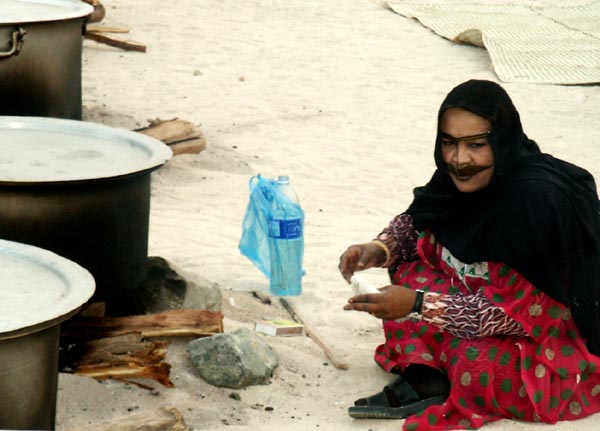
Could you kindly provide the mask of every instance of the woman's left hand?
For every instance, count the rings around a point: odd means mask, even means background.
[[[398,319],[406,316],[411,313],[416,299],[416,292],[406,287],[395,285],[389,285],[380,289],[381,293],[375,294],[367,294],[354,296],[348,300],[348,304],[344,305],[344,310],[353,310],[366,312],[378,318],[388,320]]]

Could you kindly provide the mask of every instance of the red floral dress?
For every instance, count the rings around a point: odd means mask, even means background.
[[[600,411],[600,358],[588,352],[568,308],[537,289],[522,276],[504,264],[488,263],[456,267],[456,261],[428,230],[420,234],[418,242],[418,260],[401,264],[394,276],[394,284],[432,292],[470,295],[482,289],[488,299],[521,325],[528,336],[489,336],[471,340],[457,337],[427,321],[384,321],[385,343],[376,348],[375,361],[388,371],[417,363],[434,367],[447,373],[452,386],[451,393],[445,404],[432,406],[420,413],[406,419],[403,429],[413,431],[467,429],[476,429],[487,423],[506,418],[550,423],[581,418]]]

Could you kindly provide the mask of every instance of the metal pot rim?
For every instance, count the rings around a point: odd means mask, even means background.
[[[116,178],[155,169],[170,160],[173,151],[167,145],[156,139],[140,133],[89,122],[53,118],[0,116],[0,183],[26,183],[32,185],[38,183],[58,183]]]
[[[75,1],[71,0],[3,0],[2,9],[2,13],[0,16],[0,25],[11,24],[20,24],[55,21],[65,20],[79,18],[90,15],[94,9],[91,5],[83,2],[79,0]]]
[[[17,334],[32,332],[43,329],[65,319],[90,299],[95,289],[95,280],[88,271],[74,262],[45,249],[11,241],[0,240],[0,276],[3,282],[0,292],[0,339],[13,337]]]

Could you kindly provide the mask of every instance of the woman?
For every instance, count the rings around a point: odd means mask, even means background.
[[[344,309],[368,312],[384,321],[385,343],[376,349],[375,361],[386,370],[399,376],[380,393],[356,401],[348,412],[355,418],[405,418],[405,430],[472,429],[503,418],[554,423],[560,420],[574,420],[600,411],[600,290],[600,223],[598,198],[593,177],[583,169],[541,153],[538,145],[524,134],[517,111],[506,92],[494,82],[472,80],[459,85],[448,94],[440,109],[434,155],[437,168],[429,184],[415,189],[414,200],[406,212],[396,217],[374,241],[349,247],[340,259],[340,269],[347,282],[354,272],[377,266],[389,268],[394,284],[381,289],[381,293],[352,296]]]

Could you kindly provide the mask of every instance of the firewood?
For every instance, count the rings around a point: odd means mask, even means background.
[[[327,344],[316,330],[313,325],[306,321],[301,315],[293,300],[281,297],[280,301],[283,306],[295,320],[304,324],[304,328],[306,335],[310,337],[323,351],[328,358],[329,358],[336,368],[343,370],[347,370],[350,366],[338,356]]]
[[[116,27],[107,27],[109,26],[91,24],[86,27],[87,31],[99,33],[129,33],[129,29]]]
[[[133,378],[144,378],[154,380],[168,387],[174,386],[169,378],[170,365],[163,361],[167,352],[167,343],[163,341],[148,341],[143,338],[152,337],[191,336],[196,337],[208,336],[223,332],[223,313],[203,310],[180,309],[156,314],[119,317],[103,317],[78,315],[61,324],[61,343],[60,366],[62,371],[93,377],[100,380],[109,378],[127,381]]]
[[[191,336],[200,337],[209,336],[223,332],[223,314],[219,312],[213,312],[204,310],[181,309],[154,314],[129,316],[123,317],[108,317],[76,316],[63,324],[62,334],[90,338],[95,338],[119,335],[138,331],[144,337]]]
[[[135,130],[135,131],[155,138],[167,144],[174,143],[194,138],[203,138],[203,132],[192,123],[188,121],[175,118],[170,120],[162,120],[158,119],[154,120],[149,120],[149,126]]]
[[[146,52],[147,46],[138,42],[131,41],[119,39],[112,37],[108,36],[105,34],[94,31],[88,31],[84,34],[84,38],[92,40],[96,42],[119,48],[125,50],[131,51]]]
[[[88,377],[92,377],[98,380],[105,380],[110,378],[123,381],[130,384],[126,379],[135,378],[143,378],[155,380],[166,387],[175,387],[168,377],[170,369],[170,365],[164,362],[157,365],[143,365],[131,364],[116,366],[108,364],[103,364],[85,365],[75,371],[75,374]],[[153,389],[152,387],[144,385],[148,389]]]
[[[196,138],[196,139],[185,140],[174,143],[168,145],[171,150],[173,151],[173,155],[187,154],[192,153],[199,153],[205,150],[207,146],[205,139],[200,139]]]
[[[84,356],[86,364],[116,363],[120,362],[142,364],[159,362],[166,356],[167,350],[167,343],[163,341],[158,341],[146,342],[142,340],[142,336],[138,333],[131,333],[113,337],[106,337],[85,342],[87,350]]]
[[[92,340],[79,339],[71,337],[65,343],[65,338],[61,338],[61,344],[69,343],[67,347],[63,347],[61,351],[61,370],[102,380],[110,378],[122,380],[134,378],[144,378],[154,380],[167,387],[172,387],[173,383],[169,380],[170,365],[163,361],[167,352],[167,343],[162,341],[144,341],[140,333],[132,333],[119,336],[103,338]]]
[[[149,410],[87,426],[79,426],[75,428],[68,428],[63,431],[188,431],[189,429],[185,423],[183,415],[175,408],[163,408],[156,410]]]
[[[74,371],[75,374],[83,376],[92,377],[98,380],[105,380],[110,378],[114,378],[121,380],[132,378],[145,378],[155,380],[166,387],[174,387],[174,384],[169,380],[170,365],[164,362],[154,365],[139,365],[134,363],[123,365],[113,365],[105,363],[101,364],[82,365],[81,367]]]
[[[100,0],[81,0],[93,6],[95,8],[94,9],[91,15],[90,14],[89,22],[93,23],[102,21],[106,15],[106,11]]]

